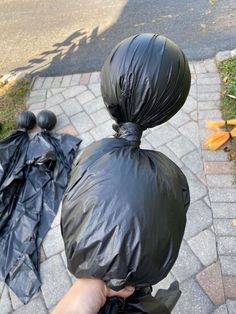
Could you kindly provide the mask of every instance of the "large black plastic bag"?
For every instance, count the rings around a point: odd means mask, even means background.
[[[56,214],[63,194],[65,189],[73,160],[81,139],[68,135],[50,134],[47,132],[42,132],[36,135],[30,141],[26,132],[17,131],[17,132],[0,142],[0,149],[1,153],[0,158],[1,179],[0,192],[0,213],[1,217],[0,240],[0,280],[4,280],[21,300],[23,303],[27,303],[40,286],[39,265],[38,255],[40,245],[50,226]]]
[[[171,41],[164,37],[153,34],[141,34],[124,40],[113,50],[102,68],[101,77],[102,95],[108,110],[117,123],[114,127],[116,133],[115,138],[104,139],[89,146],[80,157],[71,175],[63,202],[61,223],[69,271],[78,278],[92,276],[104,280],[111,289],[118,290],[128,285],[133,285],[139,288],[153,285],[162,280],[169,272],[177,258],[186,223],[186,213],[190,200],[187,181],[183,173],[173,162],[160,152],[140,149],[140,140],[143,129],[159,125],[172,117],[184,104],[190,88],[190,73],[187,61],[182,51]]]

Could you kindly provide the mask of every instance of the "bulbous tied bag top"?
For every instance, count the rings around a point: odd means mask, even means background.
[[[114,290],[118,290],[129,284],[138,287],[150,286],[157,283],[167,275],[177,258],[185,227],[186,215],[190,200],[187,180],[176,164],[160,152],[139,148],[142,131],[161,124],[168,120],[183,106],[190,88],[190,73],[188,63],[182,51],[170,39],[154,34],[142,34],[126,39],[117,45],[106,60],[101,73],[101,88],[104,102],[109,112],[116,122],[114,138],[106,138],[92,144],[84,150],[72,172],[68,187],[63,201],[61,225],[69,271],[78,278],[92,276],[102,279]]]

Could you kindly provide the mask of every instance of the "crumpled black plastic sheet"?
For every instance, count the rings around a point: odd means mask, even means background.
[[[66,186],[74,157],[81,141],[81,140],[70,135],[62,134],[51,134],[44,131],[36,135],[30,140],[27,132],[21,131],[16,131],[8,137],[0,142],[0,258],[0,280],[4,280],[20,299],[23,303],[27,303],[40,286],[39,263],[38,255],[40,245],[48,230],[56,214]]]

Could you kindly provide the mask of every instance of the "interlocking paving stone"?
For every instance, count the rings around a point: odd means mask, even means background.
[[[201,171],[203,170],[203,164],[202,157],[200,151],[196,150],[193,150],[195,151],[189,153],[185,156],[182,158],[182,162],[194,173],[196,174]]]
[[[207,71],[205,65],[206,64],[202,61],[198,62],[194,64],[195,72],[198,73],[206,73]]]
[[[223,276],[224,289],[225,293],[225,297],[231,299],[235,299],[236,301],[236,276]]]
[[[213,151],[215,152],[203,150],[202,153],[203,159],[206,161],[227,161],[227,155],[223,150]]]
[[[86,87],[84,86],[73,86],[63,91],[62,94],[63,95],[65,99],[69,99],[78,95],[84,92],[85,90],[86,92]]]
[[[195,98],[196,98],[197,92],[197,87],[195,83],[195,82],[192,81],[191,87],[190,88],[189,95],[194,97]]]
[[[61,95],[63,94],[58,94],[54,95],[50,97],[46,100],[46,107],[49,108],[55,105],[62,103],[64,100],[63,96]]]
[[[198,179],[187,169],[184,168],[182,169],[187,178],[189,186],[191,198],[191,202],[194,202],[200,199],[206,195],[207,194],[207,190],[203,183]]]
[[[179,127],[184,124],[188,121],[190,120],[190,118],[188,114],[187,114],[182,110],[181,110],[175,114],[168,122],[173,126],[175,127]]]
[[[43,264],[42,262],[40,272],[41,276],[42,284],[41,288],[47,308],[51,309],[62,297],[68,290],[71,286],[71,282],[68,275],[62,259],[60,255],[56,255],[46,260]]]
[[[64,133],[69,134],[75,136],[79,135],[78,134],[77,130],[70,124],[68,125],[64,127],[63,127],[56,132],[60,133]]]
[[[211,314],[228,314],[227,306],[224,304],[220,306]]]
[[[95,124],[98,125],[110,119],[111,118],[107,110],[108,109],[102,108],[104,109],[100,109],[100,110],[95,112],[91,114],[91,117]]]
[[[41,103],[36,103],[29,106],[29,110],[31,111],[36,110],[40,110],[44,109],[45,105],[45,103],[43,102],[39,102]]]
[[[29,99],[36,96],[45,96],[46,98],[47,90],[45,89],[41,89],[37,90],[33,90],[30,92],[30,96]]]
[[[76,129],[79,133],[83,133],[89,130],[94,127],[94,124],[90,117],[84,112],[81,112],[71,117],[72,124],[73,124]]]
[[[236,255],[236,237],[218,237],[217,239],[218,247],[218,251],[220,255]]]
[[[200,287],[193,279],[189,279],[191,280],[186,281],[180,285],[180,289],[182,292],[181,296],[175,307],[172,312],[174,314],[204,314],[211,313],[213,310],[213,304]]]
[[[214,92],[210,93],[198,93],[198,100],[201,101],[205,101],[209,100],[211,101],[215,101],[220,99],[220,97],[219,93],[215,93]]]
[[[198,201],[194,203],[191,203],[189,209],[187,213],[187,222],[184,235],[185,239],[189,239],[210,226],[212,223],[212,216],[210,208],[201,200]]]
[[[231,256],[221,255],[220,258],[222,273],[224,275],[232,276],[236,276],[236,256]]]
[[[100,72],[93,72],[91,75],[89,82],[91,84],[95,83],[99,83],[100,81]]]
[[[59,225],[60,224],[61,214],[62,207],[62,203],[61,202],[57,213],[55,218],[54,219],[52,223],[51,228],[53,228]]]
[[[208,59],[204,60],[205,69],[206,68],[208,72],[215,73],[213,72],[217,73],[218,70],[215,62],[213,59]]]
[[[47,97],[46,95],[47,99],[53,96],[53,94],[50,89],[47,89]]]
[[[221,202],[217,203],[212,203],[212,207],[213,217],[216,218],[235,218],[236,216],[236,207],[235,203],[228,203]]]
[[[112,129],[112,125],[114,122],[113,120],[109,120],[99,126],[96,127],[91,130],[90,132],[96,141],[97,141],[103,138],[108,137],[114,134],[114,130]]]
[[[79,103],[83,105],[84,104],[94,99],[94,95],[91,91],[87,90],[85,91],[76,97],[76,98],[79,102]]]
[[[1,295],[2,294],[5,283],[4,282],[0,280],[0,297]]]
[[[81,145],[80,143],[80,148],[83,148],[89,145],[93,142],[94,142],[94,138],[92,136],[89,132],[81,134],[80,133],[79,137],[82,141]]]
[[[31,301],[26,305],[25,306],[20,308],[15,311],[14,310],[14,314],[47,314],[48,312],[45,305],[40,297],[37,298]]]
[[[91,75],[91,73],[83,73],[82,75],[81,73],[80,84],[82,84],[87,85],[89,82]]]
[[[236,189],[234,188],[209,188],[209,192],[210,198],[212,202],[220,202],[223,200],[226,202],[236,202]]]
[[[64,264],[66,268],[67,274],[68,274],[70,278],[72,283],[74,283],[76,281],[76,277],[72,274],[70,272],[67,267],[67,261],[65,251],[62,251],[61,254],[62,259]]]
[[[198,114],[198,118],[200,119],[209,120],[215,120],[220,119],[222,118],[222,114],[221,111],[216,109],[217,110],[199,110]]]
[[[60,88],[63,78],[62,76],[57,76],[59,77],[55,77],[51,85],[51,88]]]
[[[203,93],[207,93],[205,94],[212,93],[219,94],[220,92],[220,84],[216,85],[203,85],[199,86],[198,91],[198,93],[202,94]],[[213,99],[207,99],[211,101]],[[217,106],[213,107],[216,108],[216,107]]]
[[[192,120],[197,121],[198,119],[198,112],[196,111],[194,111],[190,113],[190,116]]]
[[[234,179],[233,175],[208,175],[206,176],[207,180],[208,186],[215,187],[236,187],[235,182],[234,184]]]
[[[165,278],[157,284],[151,287],[153,288],[152,295],[155,296],[158,290],[161,289],[168,289],[169,287],[175,279],[173,275],[170,273],[169,273],[166,278]]]
[[[214,223],[215,231],[217,235],[230,236],[236,236],[236,227],[233,223],[232,219],[214,219],[213,221]]]
[[[146,136],[146,138],[154,148],[156,148],[163,145],[164,144],[169,143],[172,139],[176,138],[179,134],[175,128],[168,124],[166,124],[164,125],[154,129],[150,134]]]
[[[71,123],[67,116],[68,115],[62,114],[58,116],[57,115],[57,119],[56,130],[60,129],[70,124]]]
[[[69,87],[70,86],[71,78],[72,80],[72,75],[66,75],[65,77],[64,75],[62,82],[61,83],[61,87]]]
[[[46,79],[44,77],[40,77],[36,79],[33,85],[33,90],[41,89],[44,81]]]
[[[141,139],[141,143],[140,146],[142,149],[146,149],[153,150],[153,148],[149,142],[144,138],[146,137],[142,137]]]
[[[210,109],[214,109],[217,108],[217,104],[216,106],[217,101],[212,101],[206,100],[208,101],[198,101],[198,109],[202,111],[206,110],[209,111]]]
[[[4,285],[4,286],[1,298],[0,299],[0,313],[3,314],[7,314],[11,312],[12,311],[12,307],[10,298],[7,285]]]
[[[61,234],[60,224],[52,229],[49,230],[43,242],[43,247],[47,258],[57,254],[62,251],[64,250],[64,243]]]
[[[227,300],[228,314],[236,314],[236,301],[232,300]]]
[[[101,94],[100,84],[89,84],[88,87],[93,93],[96,97],[100,96]]]
[[[220,161],[205,161],[204,164],[205,173],[208,174],[232,174],[233,169],[232,167],[232,163],[228,162]]]
[[[66,89],[64,88],[60,88],[62,87],[58,88],[52,88],[47,91],[50,91],[52,95],[55,95],[64,91]]]
[[[178,129],[182,134],[183,135],[191,141],[197,147],[199,147],[199,135],[198,124],[194,121],[190,121],[183,126]]]
[[[28,99],[27,101],[27,105],[38,104],[36,103],[44,102],[46,98],[46,94],[42,94],[42,95],[33,96]]]
[[[197,80],[197,84],[200,85],[207,85],[220,84],[220,80],[219,77],[215,76],[217,77],[207,77],[203,78],[205,77],[199,78]]]
[[[206,293],[212,302],[216,305],[220,305],[225,302],[224,301],[224,289],[222,279],[220,266],[219,262],[217,262],[204,269],[204,270],[197,274],[196,278],[198,282],[202,288]]]
[[[43,83],[42,87],[43,89],[47,89],[50,88],[54,79],[53,77],[46,77]]]
[[[61,105],[56,105],[52,107],[50,107],[50,111],[54,112],[56,115],[59,115],[64,113],[61,107],[59,106]]]
[[[14,310],[18,309],[24,305],[21,301],[9,287],[10,300],[11,299],[12,306]],[[38,291],[37,293],[33,295],[33,296],[29,302],[30,302],[35,299],[40,297],[41,296],[42,298],[42,294],[41,291]]]
[[[207,186],[206,179],[204,171],[201,171],[197,173],[196,174],[197,177],[201,182],[202,183],[206,186]]]
[[[181,136],[167,143],[168,148],[172,150],[176,155],[179,159],[180,158],[192,151],[195,150],[195,146],[187,139],[183,136]]]
[[[79,84],[81,76],[81,74],[73,74],[71,79],[70,86],[77,85]]]
[[[195,254],[200,260],[204,266],[207,266],[213,263],[217,259],[216,242],[215,236],[213,232],[207,229],[201,232],[196,236],[190,239],[188,242],[192,250]]]
[[[200,271],[202,267],[200,262],[186,243],[184,240],[181,245],[181,248],[176,262],[172,269],[172,272],[179,282],[181,282],[189,278]]]
[[[62,106],[64,111],[69,117],[74,115],[82,111],[83,110],[81,106],[78,101],[74,98],[70,99],[69,99],[63,102],[61,105]]]
[[[188,96],[188,97],[183,107],[182,108],[184,112],[189,113],[197,109],[197,103],[196,98],[195,100],[192,96]]]
[[[92,113],[97,111],[102,108],[104,108],[105,105],[104,105],[102,97],[99,97],[83,105],[83,107],[88,114],[92,114]]]

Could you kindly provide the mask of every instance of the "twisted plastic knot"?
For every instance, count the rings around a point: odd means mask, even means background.
[[[137,146],[139,146],[141,142],[141,139],[144,128],[141,126],[137,124],[130,122],[125,122],[127,123],[113,124],[112,128],[116,131],[116,134],[114,136],[117,138],[123,138],[132,143],[132,145]]]

